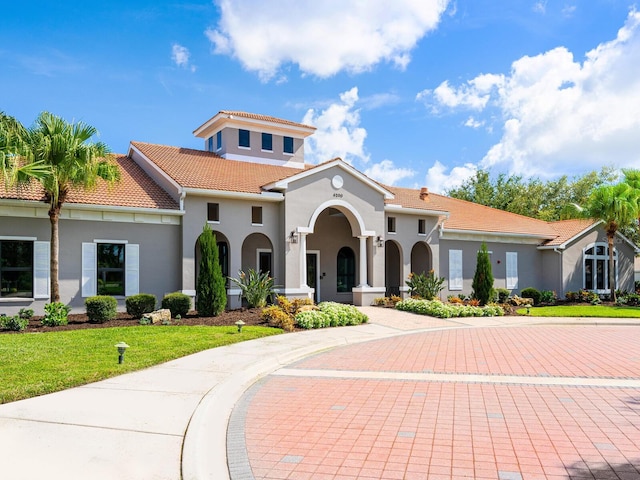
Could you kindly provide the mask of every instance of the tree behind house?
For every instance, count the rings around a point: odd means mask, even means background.
[[[493,287],[494,279],[492,274],[492,270],[489,253],[486,244],[483,242],[477,256],[477,263],[472,285],[473,290],[472,297],[480,301],[481,305],[487,304],[491,299],[493,292]]]
[[[216,316],[223,312],[226,306],[226,281],[222,274],[221,267],[219,263],[219,256],[216,238],[209,226],[205,224],[203,231],[199,238],[200,257],[199,270],[196,288],[196,309],[201,316]]]

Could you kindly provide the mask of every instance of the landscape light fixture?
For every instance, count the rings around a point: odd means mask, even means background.
[[[117,348],[119,356],[118,360],[118,364],[122,364],[123,363],[124,355],[126,350],[129,346],[124,342],[120,342],[115,345],[116,349]]]
[[[243,325],[245,325],[245,322],[241,321],[243,320],[238,320],[235,324],[237,327],[238,328],[238,332],[241,332],[242,330]]]

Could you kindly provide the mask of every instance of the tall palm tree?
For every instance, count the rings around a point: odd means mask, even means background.
[[[93,143],[89,140],[98,133],[95,128],[81,122],[69,123],[60,117],[47,112],[42,112],[32,127],[26,128],[14,118],[0,112],[0,162],[6,186],[18,185],[34,180],[41,184],[45,193],[45,200],[48,204],[51,229],[50,257],[51,301],[60,301],[58,280],[59,260],[59,223],[60,213],[69,193],[72,188],[92,189],[100,178],[112,183],[119,180],[119,168],[112,160],[109,148],[102,142]]]
[[[616,232],[622,227],[630,225],[638,218],[640,199],[637,190],[625,182],[612,185],[607,185],[599,187],[592,192],[585,212],[588,217],[604,221],[604,229],[608,240],[609,260],[609,280],[610,298],[614,303],[616,299],[615,291],[614,248],[614,240]]]

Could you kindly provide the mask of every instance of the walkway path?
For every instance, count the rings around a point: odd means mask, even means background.
[[[369,325],[287,334],[210,350],[131,374],[42,397],[0,405],[0,479],[164,479],[168,480],[313,479],[469,478],[507,480],[537,478],[591,478],[640,478],[640,326],[624,320],[537,319],[524,317],[475,318],[454,321],[433,319],[374,307],[363,309],[372,317]]]

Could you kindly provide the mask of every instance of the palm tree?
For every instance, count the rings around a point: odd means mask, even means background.
[[[637,190],[625,182],[612,185],[607,185],[599,187],[592,192],[585,213],[588,217],[604,221],[604,229],[608,240],[609,260],[609,285],[611,301],[616,302],[615,287],[614,256],[614,239],[617,231],[621,228],[632,224],[638,217],[639,211],[640,197]]]
[[[60,300],[58,279],[59,261],[59,224],[60,212],[72,187],[88,190],[94,187],[100,177],[112,184],[119,180],[119,168],[112,160],[108,147],[103,142],[91,143],[90,139],[97,134],[97,129],[81,122],[69,123],[60,117],[44,111],[38,117],[33,127],[26,128],[14,118],[0,112],[0,166],[6,186],[15,186],[34,180],[40,182],[45,194],[45,200],[48,204],[51,229],[50,257],[51,301],[56,302]]]

